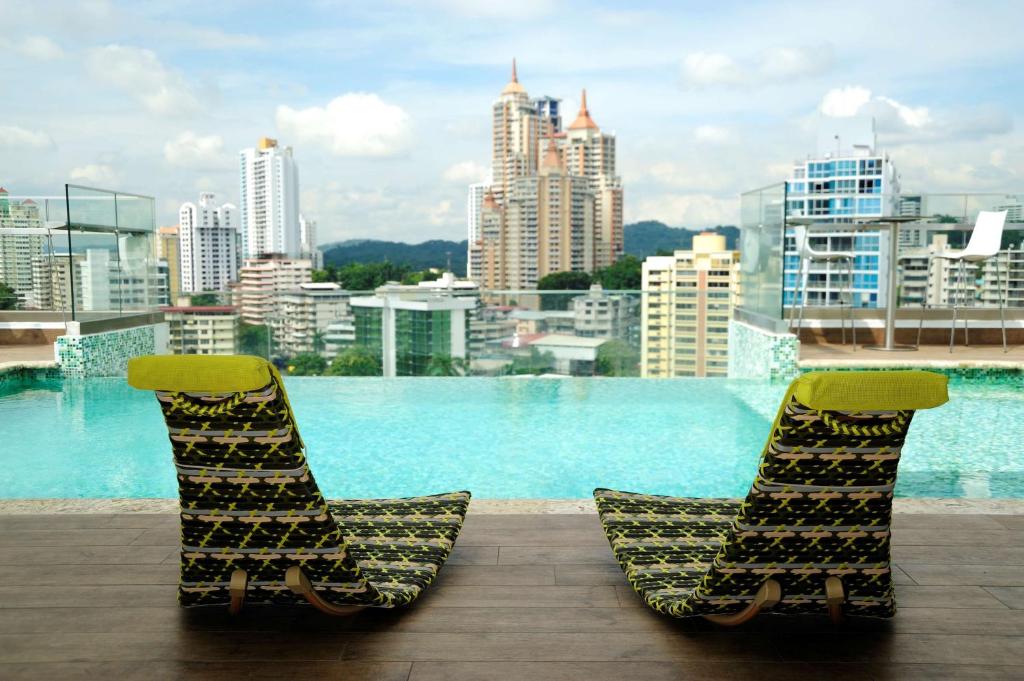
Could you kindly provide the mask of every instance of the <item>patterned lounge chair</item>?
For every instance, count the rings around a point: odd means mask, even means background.
[[[469,491],[402,499],[325,501],[313,479],[281,378],[273,366],[261,358],[244,356],[153,356],[136,358],[128,364],[128,382],[137,389],[155,390],[170,434],[180,494],[182,547],[179,601],[184,606],[226,604],[236,613],[244,600],[266,603],[308,602],[324,612],[347,615],[365,606],[391,607],[409,604],[430,584],[449,555],[461,528],[470,498]]]
[[[773,425],[753,486],[744,500],[678,498],[598,489],[594,492],[602,525],[628,581],[652,609],[677,617],[701,616],[723,625],[741,624],[767,608],[783,613],[826,612],[838,623],[843,614],[891,618],[895,612],[890,556],[890,524],[893,492],[900,452],[915,409],[936,407],[947,401],[946,376],[920,371],[810,372],[792,382]]]

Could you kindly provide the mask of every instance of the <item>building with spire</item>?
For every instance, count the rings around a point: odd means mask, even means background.
[[[615,136],[602,132],[591,117],[584,90],[579,114],[567,130],[563,130],[559,99],[547,96],[532,100],[518,79],[516,63],[513,59],[511,78],[492,107],[492,178],[489,186],[478,183],[470,186],[468,276],[486,289],[510,290],[533,289],[542,277],[559,271],[592,271],[612,264],[622,253],[622,186],[615,172]]]

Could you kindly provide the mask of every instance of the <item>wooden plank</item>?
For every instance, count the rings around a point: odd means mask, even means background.
[[[488,565],[482,566],[450,565],[443,568],[436,579],[435,586],[490,586],[513,585],[555,585],[555,566],[538,566],[534,565],[506,566]]]
[[[449,557],[446,564],[451,565],[496,565],[498,561],[499,548],[497,545],[491,546],[465,546],[457,543]]]
[[[530,607],[545,608],[568,607],[615,607],[618,603],[612,587],[587,586],[439,586],[429,590],[421,599],[421,603],[433,607]]]
[[[1001,609],[1007,607],[982,587],[974,586],[926,586],[896,585],[896,598],[897,606],[901,608],[912,607],[942,608],[946,609],[959,608],[994,608]]]
[[[900,566],[918,585],[966,585],[989,586],[1024,586],[1024,566],[972,565],[935,565],[903,562]]]
[[[617,566],[614,556],[607,542],[599,546],[501,546],[498,557],[498,563],[504,565],[557,564],[584,564]]]
[[[907,529],[893,531],[893,546],[917,545],[936,546],[1024,546],[1024,531],[1007,530]]]
[[[144,666],[134,662],[111,662],[91,663],[67,662],[32,664],[12,664],[0,665],[0,677],[7,681],[58,679],[62,681],[94,681],[98,679],[115,679],[119,681],[178,681],[182,679],[201,679],[205,681],[236,681],[240,679],[286,681],[316,679],[320,681],[406,681],[410,673],[411,662],[390,662],[364,663],[356,661],[336,662],[292,662],[266,661],[255,663],[240,661],[227,662],[147,661]]]
[[[994,632],[986,635],[902,634],[884,633],[868,633],[852,636],[838,632],[830,633],[808,634],[801,637],[775,637],[778,653],[785,661],[831,662],[863,662],[907,664],[986,665],[1018,665],[1024,662],[1024,639],[1016,636],[1004,636]],[[1020,666],[1020,672],[1024,677],[1024,666]]]
[[[607,538],[599,531],[580,529],[554,529],[542,531],[519,527],[508,528],[464,528],[458,539],[458,543],[463,545],[536,546],[558,547],[571,546],[593,546],[608,547]]]
[[[13,530],[0,533],[0,547],[45,546],[123,546],[131,544],[146,530],[134,529],[69,529],[65,530]],[[176,539],[173,543],[178,543]]]
[[[566,564],[555,565],[555,583],[561,585],[627,585],[628,583],[624,574],[618,565]]]
[[[941,546],[912,545],[908,546],[895,546],[892,551],[895,562],[966,565],[1024,565],[1024,546]]]
[[[631,633],[425,633],[382,632],[371,634],[351,634],[344,651],[342,659],[377,660],[456,660],[473,661],[496,660],[546,661],[701,660],[767,660],[778,659],[773,650],[774,642],[765,637],[754,639],[717,632],[705,632],[682,636],[651,632]]]
[[[40,546],[20,547],[4,547],[0,554],[0,565],[40,566],[46,565],[145,564],[155,564],[170,562],[177,564],[179,552],[177,548],[158,546],[131,547],[127,546]]]
[[[29,588],[22,586],[0,586],[0,608],[89,607],[116,607],[126,604],[138,606],[159,606],[177,603],[177,587],[169,585],[118,585],[116,586],[53,586]]]
[[[918,529],[967,530],[1002,530],[1009,529],[998,520],[998,516],[979,514],[955,514],[921,513],[912,514],[902,513],[894,513],[892,527],[897,530]]]
[[[355,632],[394,631],[429,633],[499,633],[503,632],[524,633],[551,632],[566,633],[609,632],[634,633],[646,631],[671,631],[679,628],[681,621],[661,616],[651,611],[613,607],[576,607],[554,608],[512,607],[433,607],[422,603],[404,611],[386,610],[370,610],[358,615],[347,630]],[[698,624],[697,630],[711,630],[702,622]]]
[[[179,580],[179,569],[177,565],[166,564],[146,565],[91,564],[86,565],[44,565],[26,566],[0,566],[0,584],[7,586],[66,586],[99,585],[177,584]]]
[[[1018,586],[1016,587],[986,587],[985,591],[989,593],[996,598],[1007,607],[1019,610],[1024,610],[1024,586]]]

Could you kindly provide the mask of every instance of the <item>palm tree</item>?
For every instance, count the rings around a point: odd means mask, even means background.
[[[311,339],[312,349],[314,353],[318,354],[322,353],[326,346],[325,334],[321,331],[317,330],[313,332]]]

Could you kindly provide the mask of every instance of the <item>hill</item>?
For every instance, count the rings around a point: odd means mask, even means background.
[[[368,240],[351,240],[322,246],[325,264],[341,266],[353,263],[371,263],[387,261],[396,264],[407,265],[416,270],[446,266],[450,253],[452,269],[458,273],[466,272],[467,241],[458,242],[443,240],[432,240],[417,244],[366,239]]]
[[[467,241],[432,240],[417,244],[367,239],[351,239],[323,245],[324,263],[338,267],[353,263],[369,263],[388,262],[398,265],[407,265],[415,270],[446,266],[450,255],[452,269],[458,274],[466,273]],[[642,221],[624,226],[624,249],[626,253],[642,259],[659,251],[669,251],[691,248],[693,236],[700,231],[671,227],[658,221]],[[712,230],[726,236],[728,249],[736,248],[739,232],[735,226],[718,226]]]
[[[624,252],[642,259],[660,251],[686,250],[692,247],[693,236],[705,230],[691,230],[684,228],[675,228],[658,221],[642,221],[624,226]],[[727,248],[734,249],[738,241],[739,229],[733,226],[718,226],[710,230],[726,236]]]

